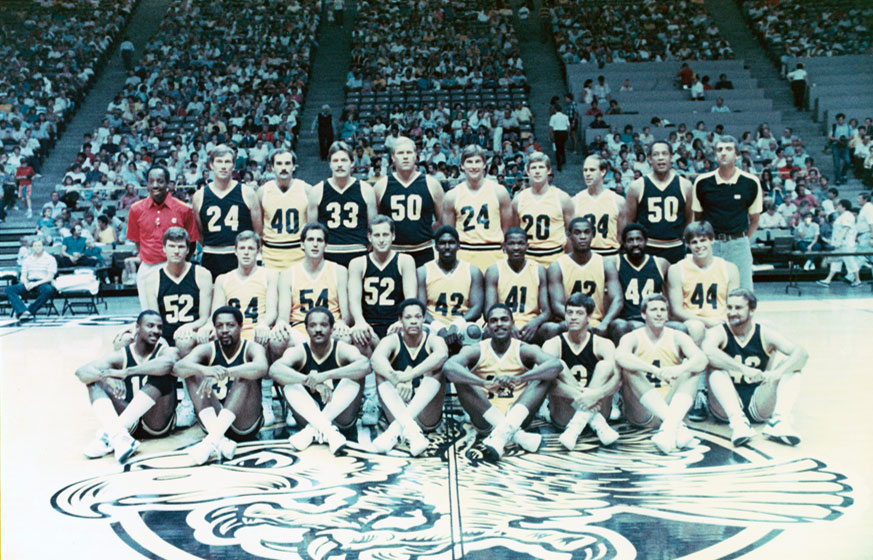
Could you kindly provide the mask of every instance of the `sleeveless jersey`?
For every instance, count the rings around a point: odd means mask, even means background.
[[[404,341],[400,333],[395,333],[399,340],[399,350],[397,354],[391,362],[392,367],[396,370],[402,372],[413,368],[425,361],[429,356],[427,349],[427,341],[430,334],[425,331],[419,346],[415,348],[408,347]],[[414,388],[418,387],[422,378],[419,376],[414,379],[412,383]]]
[[[234,367],[248,362],[246,356],[247,350],[248,340],[241,340],[239,347],[236,352],[230,357],[225,355],[218,340],[213,341],[212,354],[209,365],[215,366]],[[232,386],[233,379],[229,378],[219,381],[214,385],[213,392],[218,399],[223,402]]]
[[[727,263],[721,257],[713,257],[713,261],[709,267],[702,269],[695,264],[690,254],[677,264],[681,267],[682,277],[683,307],[697,316],[712,318],[725,317],[729,277]]]
[[[229,190],[220,195],[213,191],[211,183],[204,187],[203,198],[199,214],[203,230],[202,243],[206,252],[232,253],[237,235],[243,231],[248,231],[253,229],[250,210],[243,199],[243,185],[237,181]]]
[[[527,370],[522,361],[520,355],[521,341],[512,338],[508,349],[502,356],[498,357],[493,348],[490,339],[479,341],[480,357],[477,363],[471,371],[480,378],[487,380],[504,375],[516,376],[524,374]],[[488,392],[488,398],[503,414],[508,410],[516,396],[516,391],[520,394],[526,385],[521,385],[511,389],[501,389],[496,393]]]
[[[326,251],[339,253],[350,252],[358,252],[366,249],[368,242],[367,230],[369,217],[367,213],[367,206],[362,194],[361,183],[358,179],[351,179],[345,190],[341,193],[335,188],[329,179],[325,179],[323,183],[322,198],[318,206],[318,221],[323,224],[330,230],[329,243]]]
[[[582,217],[589,221],[594,227],[594,237],[591,243],[591,250],[598,252],[605,252],[609,253],[616,252],[620,246],[618,228],[619,202],[623,199],[614,192],[607,189],[595,198],[590,195],[587,189],[578,193],[575,197],[575,217]]]
[[[147,356],[141,360],[137,356],[133,351],[134,343],[125,346],[122,367],[124,369],[140,365],[143,363],[153,360],[164,347],[164,342],[159,341],[156,345],[154,350]],[[132,398],[136,391],[139,391],[146,382],[149,376],[143,375],[129,375],[124,380],[126,396],[125,400],[128,401]]]
[[[273,180],[262,187],[264,191],[262,202],[264,217],[263,252],[265,267],[277,269],[283,269],[304,257],[301,245],[300,234],[306,222],[307,202],[307,186],[305,182],[295,179],[284,193]]]
[[[524,189],[517,195],[518,201],[518,213],[521,226],[527,233],[529,245],[528,256],[541,258],[554,255],[551,261],[557,259],[563,251],[566,244],[566,226],[557,188],[550,186],[544,195],[535,195],[532,189]]]
[[[648,245],[654,248],[667,248],[674,247],[684,244],[682,239],[685,226],[685,206],[687,202],[681,187],[679,174],[673,173],[670,182],[662,189],[655,184],[648,175],[643,177],[643,190],[639,199],[636,221],[646,228],[649,238]]]
[[[643,263],[638,269],[628,260],[626,255],[622,254],[618,258],[618,275],[624,297],[624,303],[620,317],[627,320],[643,320],[640,307],[642,301],[647,297],[654,294],[663,294],[664,279],[654,257],[645,254]]]
[[[258,322],[266,314],[267,284],[267,270],[263,267],[256,267],[252,274],[246,278],[241,278],[236,269],[223,275],[225,296],[226,303],[242,311],[244,317],[241,334],[242,338],[252,341],[254,329]]]
[[[337,271],[341,265],[328,261],[324,261],[321,271],[314,276],[310,276],[302,262],[294,264],[289,270],[291,276],[292,306],[289,321],[291,325],[299,324],[303,322],[307,313],[314,307],[321,306],[328,308],[338,321],[341,317],[337,286]]]
[[[503,240],[503,234],[498,197],[494,189],[502,187],[491,181],[485,180],[478,190],[472,191],[465,181],[456,187],[457,193],[455,202],[456,222],[455,226],[459,233],[461,249],[476,250],[500,250]]]
[[[584,265],[577,264],[569,254],[564,254],[556,261],[561,269],[565,299],[574,293],[581,292],[591,297],[595,303],[595,308],[589,317],[589,325],[594,326],[599,324],[604,315],[605,274],[602,256],[593,252],[589,261]]]
[[[433,198],[428,188],[425,174],[419,173],[409,186],[404,187],[396,177],[393,172],[387,176],[387,185],[378,207],[380,214],[390,216],[395,223],[396,241],[395,248],[405,251],[413,251],[430,247],[432,244],[435,209]]]
[[[441,269],[436,261],[431,261],[425,264],[426,303],[428,312],[432,316],[434,321],[448,327],[456,318],[463,318],[469,309],[469,301],[471,285],[471,265],[467,262],[458,260],[455,269],[450,272],[446,272]]]
[[[538,271],[540,265],[527,258],[521,272],[515,272],[509,265],[508,260],[498,261],[497,301],[504,303],[511,309],[515,326],[520,328],[536,317],[540,312],[538,296],[539,292],[539,278]]]
[[[588,387],[594,372],[594,370],[599,360],[594,351],[594,341],[596,337],[593,333],[587,332],[587,339],[579,350],[574,350],[569,341],[567,332],[559,335],[561,346],[561,359],[569,370],[571,374],[580,387]]]
[[[768,353],[764,343],[760,324],[755,324],[754,332],[744,345],[739,342],[725,322],[723,326],[726,336],[726,343],[723,349],[729,356],[749,367],[762,371],[768,368],[771,357]],[[734,372],[730,373],[736,385],[758,385],[761,380],[751,380]]]
[[[162,266],[159,270],[159,282],[157,296],[158,311],[163,319],[162,336],[170,345],[174,345],[174,334],[182,325],[199,320],[200,300],[200,291],[196,281],[196,265],[188,264],[188,270],[178,282],[174,280],[168,275]]]
[[[395,322],[399,315],[399,305],[404,299],[402,278],[398,264],[400,253],[397,253],[380,269],[373,260],[371,254],[366,255],[366,268],[363,279],[362,302],[362,312],[364,317],[369,324],[375,326],[388,326]]]
[[[650,339],[645,328],[636,329],[632,335],[637,337],[638,343],[635,355],[645,361],[659,367],[667,367],[677,365],[681,362],[674,336],[676,331],[664,326],[661,338],[655,342]],[[660,378],[647,372],[645,377],[657,389],[661,389],[662,394],[666,395],[669,390],[669,381]]]

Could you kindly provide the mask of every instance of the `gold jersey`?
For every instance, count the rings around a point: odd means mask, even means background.
[[[521,375],[527,371],[521,359],[520,352],[521,342],[517,339],[511,339],[509,349],[501,356],[497,356],[492,346],[492,340],[479,341],[480,357],[472,372],[485,381],[502,375],[517,376]],[[511,389],[502,389],[496,393],[489,393],[488,398],[492,405],[505,414],[526,385],[521,385]]]
[[[592,253],[589,261],[584,265],[577,264],[572,258],[570,254],[563,255],[556,261],[561,268],[565,300],[574,293],[581,292],[589,296],[594,300],[595,308],[589,317],[589,325],[594,326],[599,324],[605,313],[604,305],[605,299],[605,275],[603,257],[596,253]]]
[[[726,318],[726,301],[729,284],[729,275],[727,262],[719,257],[713,257],[713,261],[707,268],[701,268],[696,265],[692,256],[688,255],[675,266],[679,266],[681,270],[683,301],[683,308],[699,317],[714,318]]]
[[[517,208],[521,227],[527,232],[529,245],[527,257],[547,266],[558,259],[564,251],[567,239],[566,234],[566,227],[558,189],[550,185],[544,194],[538,195],[534,193],[532,189],[524,189],[517,196],[518,203]]]
[[[306,222],[308,184],[295,178],[284,193],[273,180],[263,186],[264,191],[262,201],[264,221],[263,247],[262,251],[264,263],[267,268],[281,270],[303,259],[300,235]]]
[[[540,313],[538,294],[539,290],[539,264],[527,258],[521,271],[515,272],[509,265],[508,260],[505,259],[497,263],[498,269],[497,298],[499,302],[504,303],[511,309],[515,326],[520,329]]]
[[[455,319],[463,318],[469,309],[471,282],[471,265],[467,262],[458,260],[454,270],[446,272],[438,266],[437,261],[431,261],[425,264],[425,275],[427,310],[435,322],[448,327]]]
[[[263,267],[256,267],[248,277],[242,278],[236,269],[224,274],[218,277],[223,281],[225,296],[225,304],[235,307],[243,313],[243,321],[241,338],[252,341],[254,329],[258,322],[266,313],[267,287],[267,270]]]
[[[320,271],[313,276],[306,270],[303,262],[296,263],[289,268],[287,272],[291,278],[292,304],[289,324],[293,325],[302,324],[306,315],[313,307],[320,306],[325,307],[330,310],[336,320],[342,319],[339,303],[337,284],[337,276],[340,265],[330,261],[323,261],[323,265]]]
[[[591,243],[592,250],[609,254],[617,252],[620,246],[618,227],[618,221],[620,209],[620,204],[623,200],[621,196],[610,190],[606,189],[598,197],[593,197],[587,189],[578,193],[574,198],[575,216],[584,218],[591,222],[594,228],[594,237]]]

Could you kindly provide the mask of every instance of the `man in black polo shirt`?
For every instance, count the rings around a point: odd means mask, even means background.
[[[753,291],[752,270],[753,263],[749,240],[757,229],[759,217],[762,210],[762,192],[758,178],[736,167],[738,145],[734,136],[721,136],[716,145],[717,170],[699,175],[693,187],[693,210],[696,221],[704,220],[711,223],[715,231],[713,254],[737,265],[740,275],[740,287]]]

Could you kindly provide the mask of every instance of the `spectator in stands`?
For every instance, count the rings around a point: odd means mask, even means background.
[[[77,266],[94,266],[97,261],[92,257],[85,256],[87,240],[83,235],[83,229],[82,225],[78,223],[71,228],[71,235],[63,239],[62,244],[61,256],[58,258],[58,262],[61,267],[67,268]]]
[[[811,212],[802,217],[794,228],[795,250],[803,252],[810,251],[821,251],[823,248],[820,242],[820,228],[818,223],[816,222],[814,213]],[[808,259],[803,266],[804,270],[811,270],[815,268],[813,259]]]
[[[870,251],[873,246],[873,204],[870,192],[862,192],[858,194],[857,201],[859,205],[859,210],[857,220],[858,244],[859,250]],[[864,256],[858,257],[858,261],[859,267],[870,267],[873,263],[873,257],[869,256]]]
[[[710,111],[713,113],[727,113],[731,112],[730,108],[724,104],[724,99],[721,97],[717,97],[715,105],[712,106]]]
[[[116,231],[114,227],[112,227],[109,217],[102,213],[97,219],[97,224],[92,234],[96,243],[107,245],[114,245],[118,240]]]
[[[788,224],[784,216],[776,212],[777,209],[775,204],[771,201],[766,204],[766,211],[761,216],[759,222],[759,229],[763,230],[774,229],[784,229],[788,227]]]
[[[837,122],[833,124],[831,132],[828,136],[828,138],[832,152],[836,186],[846,182],[847,168],[851,165],[848,142],[853,135],[853,131],[850,126],[845,121],[845,114],[839,112],[836,116]]]
[[[705,99],[703,85],[698,76],[694,74],[692,81],[689,87],[690,97],[691,100],[696,100],[700,101]]]
[[[589,125],[589,128],[596,129],[608,129],[609,125],[604,121],[602,115],[599,114],[594,117],[594,121]]]
[[[50,195],[50,201],[46,202],[43,206],[43,211],[50,209],[52,219],[56,217],[61,213],[62,209],[67,207],[65,203],[60,200],[60,193],[56,191],[52,191]]]
[[[605,79],[605,76],[601,75],[597,77],[597,83],[593,85],[592,91],[596,99],[601,103],[607,103],[611,98],[611,89]]]
[[[797,63],[796,68],[787,74],[794,100],[795,107],[800,111],[804,110],[806,103],[805,101],[809,80],[808,74],[804,67],[804,63]]]
[[[566,162],[566,156],[565,147],[569,134],[570,120],[561,110],[560,106],[553,106],[549,124],[549,130],[550,138],[555,148],[556,167],[558,172],[562,171],[562,167]]]
[[[798,179],[795,189],[794,201],[792,201],[798,207],[805,202],[810,208],[815,208],[819,205],[817,198],[813,194],[806,191],[806,184],[802,179]]]
[[[37,239],[32,242],[30,255],[25,258],[21,265],[20,282],[7,288],[6,293],[13,310],[13,314],[23,321],[32,320],[37,311],[56,293],[52,283],[57,272],[57,262],[55,258],[45,252],[42,240]],[[34,300],[26,308],[21,298],[26,295]]]
[[[565,113],[570,121],[569,134],[569,138],[572,148],[571,147],[573,154],[577,153],[579,141],[579,113],[572,93],[567,92],[564,97],[564,106],[566,111]]]
[[[681,88],[690,88],[694,81],[695,74],[694,73],[687,63],[682,63],[682,64],[676,75],[678,77]]]
[[[614,99],[609,101],[609,107],[606,114],[611,115],[615,115],[622,114],[622,110],[618,103],[618,101]]]
[[[732,82],[728,80],[726,74],[723,73],[719,75],[719,80],[715,85],[715,89],[718,90],[730,89],[734,89]]]
[[[23,157],[20,164],[16,170],[15,177],[18,187],[18,198],[24,200],[26,205],[26,216],[28,219],[32,218],[32,205],[31,200],[33,184],[33,179],[37,174],[31,164],[31,159],[27,157]]]
[[[128,183],[125,188],[125,194],[118,199],[117,210],[129,210],[132,205],[140,200],[140,196],[137,192],[135,185]]]
[[[597,99],[593,99],[591,103],[589,108],[587,109],[585,114],[590,117],[594,117],[598,115],[603,115],[602,111],[599,107],[599,103]]]
[[[856,245],[856,238],[857,232],[855,215],[853,214],[851,202],[847,199],[841,199],[836,205],[838,216],[833,224],[833,232],[830,242],[834,247],[836,251],[847,252],[854,252]],[[857,256],[844,256],[832,260],[828,276],[823,280],[818,281],[819,285],[829,286],[834,277],[845,265],[847,272],[846,278],[852,288],[862,286],[859,277],[859,270]]]

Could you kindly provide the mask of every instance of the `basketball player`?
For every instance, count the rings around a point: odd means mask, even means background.
[[[379,213],[391,217],[395,224],[397,243],[394,248],[399,252],[408,254],[414,258],[417,268],[434,259],[433,241],[434,230],[439,226],[443,200],[443,189],[438,180],[417,170],[417,158],[415,142],[410,139],[402,136],[395,142],[392,152],[392,160],[395,170],[375,183],[374,189]]]
[[[605,175],[609,168],[608,162],[596,155],[587,156],[583,164],[583,174],[587,189],[579,192],[574,198],[575,212],[575,217],[583,217],[591,223],[594,228],[594,237],[591,243],[592,250],[602,255],[612,255],[618,253],[619,245],[618,233],[623,229],[625,221],[625,199],[611,190],[605,187],[604,182]]]
[[[548,296],[548,286],[545,267],[525,257],[529,245],[525,230],[518,227],[511,227],[504,235],[504,250],[506,258],[490,266],[485,275],[485,307],[489,308],[498,302],[506,304],[513,313],[514,321],[513,335],[528,343],[536,342],[541,343],[545,338],[545,332],[540,329],[549,319],[551,315]]]
[[[444,224],[455,226],[460,235],[460,249],[457,257],[477,267],[484,273],[488,267],[504,258],[501,247],[504,232],[515,224],[510,197],[505,187],[485,177],[486,165],[486,153],[480,146],[470,144],[461,153],[461,165],[465,180],[445,195],[442,216]]]
[[[176,363],[173,370],[175,375],[185,381],[199,419],[206,435],[202,441],[188,449],[188,456],[193,465],[201,465],[207,462],[214,453],[218,459],[232,459],[236,449],[236,442],[256,439],[259,430],[264,422],[261,405],[261,379],[266,375],[268,367],[267,358],[263,347],[241,338],[243,316],[241,310],[231,306],[223,306],[213,312],[212,320],[217,336],[216,340],[198,345],[187,356]]]
[[[535,452],[540,446],[541,436],[521,429],[529,417],[539,409],[552,383],[564,367],[558,359],[545,353],[536,346],[524,343],[512,336],[514,324],[511,310],[504,303],[497,303],[488,310],[486,317],[491,337],[474,345],[467,346],[445,363],[443,371],[448,381],[454,383],[460,403],[469,415],[476,430],[481,433],[492,432],[483,442],[489,459],[496,460],[502,456],[505,444],[511,440],[529,452]]]
[[[351,148],[345,142],[337,141],[330,146],[328,158],[332,176],[314,185],[310,192],[307,214],[307,222],[321,222],[331,231],[331,242],[326,251],[326,259],[347,267],[353,259],[367,254],[367,228],[369,221],[377,215],[377,206],[374,192],[369,183],[363,182],[351,176],[352,161],[353,157]]]
[[[688,335],[665,326],[670,313],[666,297],[657,293],[643,300],[641,309],[645,323],[643,328],[633,330],[622,338],[616,351],[616,363],[621,369],[625,418],[633,424],[643,426],[649,424],[656,416],[661,422],[660,430],[652,437],[652,441],[665,455],[690,445],[694,437],[682,421],[693,404],[700,374],[707,365],[706,357]]]
[[[213,149],[209,156],[208,164],[213,174],[213,181],[193,194],[192,202],[196,221],[201,234],[203,249],[201,265],[212,273],[213,280],[218,276],[234,269],[237,265],[234,247],[236,237],[240,232],[251,230],[261,235],[263,228],[263,219],[260,202],[254,190],[231,178],[236,155],[233,149],[223,144]]]
[[[581,292],[593,299],[596,307],[589,316],[590,330],[599,336],[606,337],[611,322],[619,315],[623,304],[620,285],[614,261],[604,258],[599,254],[592,251],[591,244],[595,236],[594,227],[585,217],[576,217],[570,222],[569,233],[571,252],[563,255],[549,267],[547,272],[549,296],[553,321],[561,321],[556,328],[550,327],[549,338],[567,330],[564,301],[572,294]],[[609,306],[606,308],[607,294],[609,298]]]
[[[419,456],[430,444],[421,431],[435,431],[441,422],[443,401],[445,393],[441,369],[448,356],[448,349],[443,339],[426,331],[424,327],[425,305],[416,298],[402,301],[400,308],[400,330],[382,339],[374,350],[371,360],[372,367],[377,376],[379,393],[386,416],[394,419],[386,430],[372,442],[377,451],[384,453],[396,446],[401,434],[408,444],[411,456]]]
[[[305,226],[301,235],[303,245],[304,257],[303,261],[293,265],[280,274],[279,283],[278,317],[271,345],[273,355],[280,357],[292,342],[302,343],[307,340],[307,333],[304,321],[306,314],[315,307],[326,307],[336,319],[332,332],[333,336],[348,342],[350,317],[348,301],[348,272],[346,268],[333,262],[325,260],[325,253],[328,237],[327,227],[317,222],[313,222]]]
[[[161,338],[162,322],[160,315],[155,310],[145,310],[138,315],[133,343],[81,367],[75,372],[78,379],[87,386],[92,408],[101,426],[96,439],[85,448],[84,453],[87,458],[98,458],[114,451],[115,459],[122,465],[135,452],[140,443],[131,436],[139,433],[151,437],[163,437],[173,429],[176,400],[174,378],[170,375],[179,353],[166,344]]]
[[[437,329],[437,334],[445,338],[452,354],[456,353],[460,348],[461,335],[465,333],[472,338],[481,338],[481,329],[475,323],[481,317],[484,301],[483,275],[479,268],[457,258],[459,247],[459,234],[453,226],[443,225],[435,232],[437,259],[417,269],[419,299],[427,304],[425,320]]]
[[[512,201],[513,210],[518,222],[527,235],[529,245],[527,258],[547,267],[564,253],[568,225],[574,216],[575,208],[571,197],[565,192],[550,184],[549,177],[551,170],[549,157],[541,152],[535,152],[528,157],[527,172],[530,182],[530,188],[522,190]]]
[[[279,272],[257,265],[257,256],[260,249],[260,239],[257,234],[251,231],[244,231],[237,235],[235,249],[238,265],[236,269],[221,275],[216,279],[213,297],[213,310],[228,305],[241,310],[243,314],[241,337],[246,340],[255,342],[268,350],[272,337],[272,329],[277,317],[278,295],[277,287]],[[262,380],[262,406],[265,425],[273,425],[275,418],[272,408],[272,384],[269,378]],[[210,339],[214,337],[214,329],[211,324],[207,324]]]
[[[622,231],[622,244],[623,252],[615,257],[618,278],[623,296],[623,305],[619,317],[612,321],[610,329],[610,339],[617,341],[628,332],[642,326],[643,322],[640,306],[642,300],[651,295],[664,293],[669,263],[665,259],[647,253],[648,234],[645,227],[636,223],[629,223]],[[673,328],[681,327],[680,323],[667,324]]]
[[[617,373],[614,360],[615,346],[610,340],[591,333],[588,328],[588,318],[595,307],[593,299],[582,293],[575,293],[568,298],[565,306],[568,331],[548,340],[543,345],[543,352],[560,358],[564,367],[553,385],[548,398],[550,417],[553,424],[563,431],[558,440],[569,450],[573,449],[581,432],[589,424],[603,445],[612,445],[620,435],[606,423],[612,406],[612,396],[620,386],[620,377]]]
[[[685,247],[682,237],[686,225],[694,220],[691,201],[692,193],[692,183],[674,172],[672,164],[672,147],[669,142],[661,140],[653,143],[650,148],[649,157],[652,173],[635,180],[630,184],[626,193],[625,223],[636,222],[643,226],[651,237],[648,242],[648,252],[652,255],[665,258],[671,264],[682,260],[685,255]]]
[[[289,442],[296,450],[301,451],[309,446],[316,438],[327,441],[331,451],[335,454],[346,444],[346,439],[337,428],[344,430],[351,428],[355,423],[361,404],[361,386],[364,378],[370,370],[369,361],[353,346],[332,337],[334,318],[330,311],[323,307],[315,307],[306,314],[305,323],[309,340],[286,351],[284,355],[270,367],[270,376],[280,385],[298,423],[304,428],[289,438]]]
[[[768,422],[762,433],[770,439],[788,445],[797,445],[801,438],[789,423],[790,413],[800,389],[800,372],[809,356],[803,347],[788,340],[772,326],[764,326],[753,319],[758,300],[751,291],[737,289],[730,292],[727,299],[727,321],[707,331],[703,346],[711,367],[708,380],[712,397],[709,401],[710,412],[717,418],[730,423],[732,444],[739,447],[756,435],[749,422],[749,418],[756,422]],[[777,363],[776,352],[783,354],[785,358]]]
[[[271,154],[270,161],[277,179],[266,182],[258,193],[264,219],[264,229],[262,255],[264,264],[267,268],[280,271],[303,259],[303,251],[300,245],[300,232],[307,220],[308,201],[307,197],[311,187],[303,181],[293,178],[296,165],[296,155],[288,149],[278,149]]]

